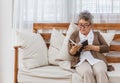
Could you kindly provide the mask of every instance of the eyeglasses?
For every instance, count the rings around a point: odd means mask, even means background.
[[[90,26],[90,22],[89,24],[87,23],[83,23],[85,24],[78,24],[79,28],[86,28]]]

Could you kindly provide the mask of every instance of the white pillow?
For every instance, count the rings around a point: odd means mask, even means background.
[[[60,50],[59,55],[57,59],[58,60],[71,60],[72,58],[69,53],[68,50],[68,45],[69,39],[72,34],[75,30],[78,30],[78,26],[73,23],[70,23],[66,36],[62,45],[62,48]]]
[[[58,65],[58,63],[56,62],[56,58],[60,55],[58,55],[63,43],[65,36],[61,33],[60,33],[56,30],[54,28],[51,34],[50,45],[48,52],[49,63],[54,65]]]
[[[21,46],[22,46],[21,53],[19,54],[22,54],[21,59],[23,60],[21,60],[24,67],[25,68],[29,69],[34,68],[41,66],[48,65],[47,50],[46,44],[45,43],[43,39],[40,34],[33,33],[23,32],[17,32],[17,36],[18,40],[19,41]]]
[[[108,45],[109,47],[114,37],[115,33],[106,33],[100,32],[100,34],[101,34]]]

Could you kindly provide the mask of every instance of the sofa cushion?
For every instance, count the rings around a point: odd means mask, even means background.
[[[33,83],[37,83],[36,80],[38,77],[38,81],[42,80],[46,81],[44,80],[50,79],[54,79],[52,80],[57,79],[59,79],[64,80],[62,79],[66,80],[67,79],[72,80],[68,83],[83,83],[83,81],[82,77],[78,77],[80,76],[75,72],[72,73],[72,72],[65,70],[62,69],[58,66],[43,66],[45,67],[34,68],[36,69],[26,70],[24,68],[24,72],[23,70],[19,70],[18,75],[19,82],[20,81],[24,82],[25,81],[30,82],[31,79],[33,79],[32,81]],[[115,67],[115,71],[109,72],[108,71],[108,75],[110,83],[119,83],[120,75],[120,63],[109,63],[109,64],[114,66]],[[31,78],[30,80],[26,80],[25,77]],[[54,80],[53,82],[55,83]]]
[[[68,30],[66,34],[66,36],[63,42],[62,47],[60,50],[59,55],[57,59],[58,60],[71,60],[72,57],[70,55],[68,51],[68,47],[69,39],[72,34],[75,30],[79,30],[78,29],[77,25],[71,22],[69,26]]]
[[[28,69],[35,68],[41,66],[48,65],[47,50],[46,44],[45,43],[41,35],[40,34],[25,32],[17,32],[17,36],[19,43],[22,47],[20,51],[21,51],[20,55],[22,64],[23,66],[24,67]]]
[[[49,78],[49,79],[52,78],[60,78],[58,79],[62,78],[66,79],[64,78],[71,78],[72,76],[72,72],[64,70],[58,66],[49,66],[51,65],[48,66],[40,67],[29,70],[27,69],[19,70],[19,74],[24,74],[29,75],[34,77],[35,75],[36,77]]]
[[[114,37],[115,33],[106,33],[100,32],[100,34],[101,34],[108,45],[109,47]]]
[[[54,65],[58,65],[58,62],[57,64],[56,59],[59,55],[58,55],[63,43],[63,41],[65,37],[62,33],[59,32],[55,29],[53,29],[51,36],[49,49],[48,52],[49,63]]]

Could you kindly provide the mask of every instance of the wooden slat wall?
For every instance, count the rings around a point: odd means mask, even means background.
[[[37,30],[41,29],[45,30],[43,29],[47,30],[45,29],[50,29],[54,28],[62,30],[67,30],[69,26],[69,23],[34,23],[33,26],[33,31],[37,33]],[[120,30],[120,23],[102,23],[98,24],[93,24],[93,29],[96,30],[101,30],[105,32],[107,32],[107,30]],[[105,57],[107,58],[108,62],[112,62],[117,63],[115,62],[120,62],[120,57],[109,57],[111,56],[107,57],[109,56]],[[49,45],[48,41],[50,40],[51,34],[49,33],[41,33],[41,34],[43,37],[47,42],[47,46],[49,47]],[[113,51],[120,51],[120,45],[110,45],[110,50]],[[113,41],[114,40],[120,42],[120,34],[115,34]]]
[[[34,23],[33,26],[33,30],[35,31],[39,29],[52,29],[53,27],[59,29],[68,29],[70,23]],[[96,23],[94,25],[93,23],[93,28],[96,30],[120,30],[120,23],[99,23],[101,24]]]
[[[69,26],[69,23],[34,23],[33,26],[33,32],[37,32],[38,29],[45,29],[43,30],[47,29],[51,29],[54,28],[58,29],[62,30],[60,29],[67,30]]]

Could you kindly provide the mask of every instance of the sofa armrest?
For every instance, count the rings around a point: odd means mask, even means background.
[[[18,58],[19,48],[23,47],[21,46],[14,46],[14,83],[17,83],[17,79],[18,69]]]

